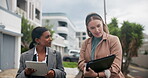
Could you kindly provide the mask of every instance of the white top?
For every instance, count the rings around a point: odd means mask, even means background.
[[[37,63],[38,61],[39,63],[38,58],[38,54],[36,48],[35,46],[34,55],[36,54]],[[46,55],[45,60],[39,62],[43,62],[46,63],[48,53],[46,49]]]

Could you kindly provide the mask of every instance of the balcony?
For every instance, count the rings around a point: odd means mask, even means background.
[[[6,9],[2,7],[0,7],[0,18],[1,16],[0,20],[0,24],[5,26],[5,30],[11,31],[17,33],[21,33],[21,17],[18,15],[10,11],[9,11]],[[11,34],[13,33],[8,33]]]
[[[18,7],[17,8],[16,13],[22,17],[23,15],[26,19],[27,17],[27,12],[26,12],[22,9]]]
[[[63,33],[68,34],[68,28],[66,27],[57,27],[58,34],[59,33]]]

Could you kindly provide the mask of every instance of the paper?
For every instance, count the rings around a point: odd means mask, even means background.
[[[38,71],[35,72],[31,74],[34,76],[45,76],[46,73],[47,75],[48,69],[47,64],[43,62],[30,61],[26,61],[26,67],[28,68],[32,68]]]

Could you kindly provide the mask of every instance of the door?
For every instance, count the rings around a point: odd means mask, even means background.
[[[3,35],[3,43],[2,47],[3,49],[1,53],[1,69],[3,70],[7,69],[11,69],[14,68],[14,61],[15,57],[14,59],[15,49],[15,37],[13,36],[8,35],[4,34]]]

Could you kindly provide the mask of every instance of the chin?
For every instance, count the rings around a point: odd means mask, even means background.
[[[94,36],[98,38],[102,36]]]

